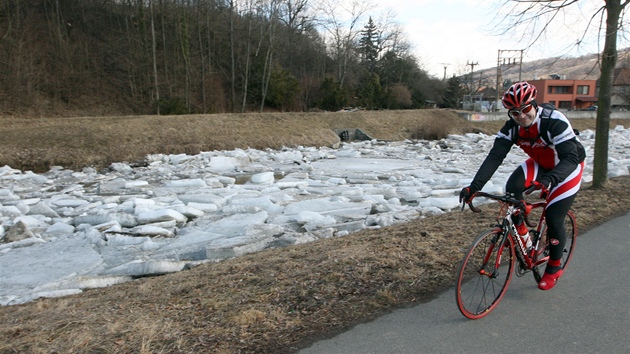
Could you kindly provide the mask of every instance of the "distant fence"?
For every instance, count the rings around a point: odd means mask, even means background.
[[[461,111],[457,113],[466,120],[473,121],[487,121],[504,120],[508,119],[507,112],[461,112]],[[560,110],[570,119],[595,119],[597,112],[595,111],[568,111]],[[615,112],[611,112],[610,118],[625,119],[630,119],[630,111],[619,111]]]

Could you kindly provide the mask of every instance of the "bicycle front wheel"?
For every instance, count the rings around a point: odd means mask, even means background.
[[[541,281],[549,256],[549,249],[547,229],[544,219],[540,229],[541,236],[534,261],[535,265],[533,268],[533,274],[537,283]],[[561,262],[562,269],[565,269],[572,257],[578,232],[576,220],[574,213],[569,211],[564,220],[564,225],[566,233],[566,242],[563,251]]]
[[[496,307],[508,288],[515,267],[515,253],[512,241],[508,235],[504,235],[501,228],[494,228],[486,231],[478,236],[468,250],[460,265],[456,285],[456,299],[458,308],[463,315],[470,319],[478,319],[484,317]]]

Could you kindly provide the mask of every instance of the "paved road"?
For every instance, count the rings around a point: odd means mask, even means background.
[[[630,213],[611,221],[578,237],[574,257],[557,286],[549,291],[539,291],[531,274],[513,280],[505,296],[496,309],[485,318],[474,321],[464,318],[456,308],[454,289],[450,289],[431,302],[391,313],[369,323],[359,325],[347,332],[330,339],[318,342],[299,352],[303,354],[322,353],[362,353],[539,353],[630,353]]]

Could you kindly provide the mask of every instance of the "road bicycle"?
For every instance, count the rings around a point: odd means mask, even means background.
[[[482,211],[471,203],[475,198],[484,197],[499,202],[500,208],[496,225],[480,234],[469,247],[459,267],[456,285],[456,301],[460,312],[469,319],[479,319],[489,314],[498,304],[505,294],[514,274],[521,277],[531,271],[537,283],[541,281],[549,255],[549,248],[545,215],[546,201],[532,203],[522,200],[518,200],[509,194],[501,196],[478,191],[471,198],[468,204],[473,213]],[[572,256],[578,231],[574,213],[570,210],[564,220],[567,236],[561,262],[562,270],[568,265]],[[531,249],[527,250],[523,241],[517,232],[513,220],[520,212],[529,229],[532,243]],[[537,217],[539,222],[531,222]]]

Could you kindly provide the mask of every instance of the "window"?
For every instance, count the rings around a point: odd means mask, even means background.
[[[558,107],[558,108],[563,109],[571,109],[573,105],[572,106],[572,101],[560,101]]]
[[[570,93],[571,90],[569,89],[572,87],[566,86],[554,86],[549,88],[551,89],[552,93],[559,94],[565,94]]]
[[[589,86],[585,85],[578,85],[577,90],[577,94],[582,95],[588,95],[589,93]]]

